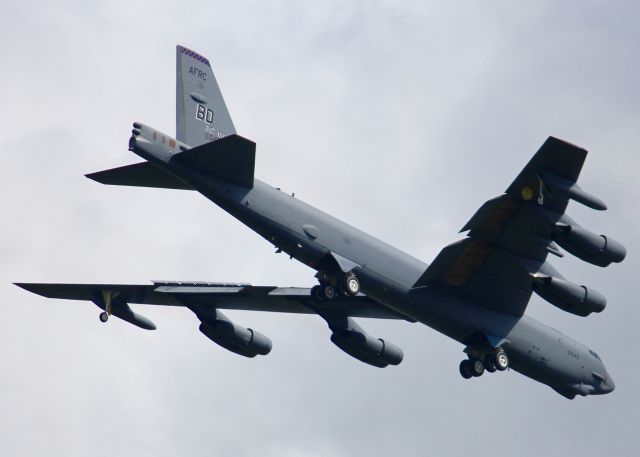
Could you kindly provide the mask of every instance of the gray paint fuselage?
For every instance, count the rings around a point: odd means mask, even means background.
[[[171,160],[172,152],[155,145],[149,148],[134,148],[134,152],[184,181],[274,245],[294,258],[315,269],[318,262],[331,251],[358,264],[354,271],[359,279],[363,293],[412,320],[420,322],[462,343],[471,331],[478,330],[504,339],[503,347],[510,358],[510,367],[526,376],[548,385],[566,396],[609,393],[615,387],[602,362],[593,351],[553,329],[527,316],[518,317],[496,312],[460,297],[445,288],[429,287],[411,290],[413,285],[427,268],[427,264],[295,198],[257,179],[251,189],[235,185],[216,179],[188,166]],[[303,226],[312,226],[316,228],[311,238]]]

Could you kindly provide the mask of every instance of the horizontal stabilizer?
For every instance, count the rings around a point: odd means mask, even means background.
[[[255,163],[255,156],[256,144],[249,140],[238,135],[233,134],[220,139],[185,151],[175,155],[171,160],[194,168],[199,171],[229,183],[249,188],[253,187]]]
[[[85,176],[102,184],[113,185],[145,187],[174,189],[193,190],[193,188],[181,180],[171,175],[149,162],[144,162],[88,174]]]

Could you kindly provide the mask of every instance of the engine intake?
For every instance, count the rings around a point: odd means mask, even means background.
[[[582,285],[577,285],[566,280],[553,277],[545,276],[543,277],[534,277],[533,290],[541,297],[555,306],[563,310],[573,314],[585,317],[594,312],[600,312],[604,310],[606,306],[606,298],[601,294],[594,290]]]
[[[571,224],[560,222],[554,225],[555,241],[563,248],[575,256],[587,262],[604,268],[613,262],[618,263],[622,261],[626,256],[626,248],[620,243],[604,235],[598,235],[574,223]]]
[[[232,322],[224,315],[220,312],[216,310],[216,318],[214,319],[199,316],[202,322],[198,329],[211,340],[226,349],[240,355],[251,358],[257,355],[266,355],[271,351],[272,343],[270,339],[260,333],[249,328],[245,328]]]

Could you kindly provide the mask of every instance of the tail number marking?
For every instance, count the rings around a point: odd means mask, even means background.
[[[201,104],[197,104],[195,116],[197,120],[203,121],[205,124],[205,129],[204,136],[208,141],[212,141],[225,137],[224,133],[217,129],[212,125],[214,118],[214,113],[211,109],[207,108]]]
[[[209,108],[205,108],[202,104],[197,104],[196,113],[196,119],[197,119],[206,123],[207,124],[211,124],[213,121],[214,116],[214,112],[210,109]]]

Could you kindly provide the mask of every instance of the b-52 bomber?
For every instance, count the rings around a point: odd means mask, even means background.
[[[585,229],[564,213],[570,199],[598,211],[607,209],[603,202],[576,184],[588,151],[556,138],[549,137],[503,194],[483,204],[462,229],[467,237],[445,247],[429,265],[253,177],[256,144],[237,134],[208,60],[185,47],[177,46],[177,131],[176,139],[140,122],[134,122],[128,149],[146,161],[86,175],[102,184],[193,190],[199,192],[285,253],[317,271],[318,284],[311,288],[289,288],[198,282],[156,282],[151,285],[18,283],[21,288],[51,298],[93,301],[101,309],[100,320],[106,322],[111,314],[144,329],[155,329],[153,322],[130,309],[130,304],[183,306],[194,312],[200,322],[199,330],[216,344],[245,357],[268,354],[273,344],[265,335],[232,322],[221,310],[245,310],[315,314],[327,321],[333,344],[358,360],[377,367],[400,364],[404,352],[394,344],[368,334],[353,318],[400,319],[424,324],[463,344],[466,355],[458,370],[466,379],[509,368],[547,385],[567,398],[613,392],[614,383],[597,352],[524,314],[532,292],[564,311],[583,317],[604,310],[607,299],[593,289],[568,281],[546,261],[548,254],[563,257],[562,249],[587,262],[602,267],[624,260],[627,251],[618,241]]]

